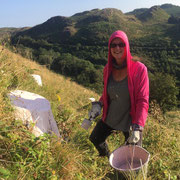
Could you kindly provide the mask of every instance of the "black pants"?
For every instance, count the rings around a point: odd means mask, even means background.
[[[99,156],[109,156],[110,153],[108,147],[107,143],[105,141],[110,134],[111,136],[112,132],[116,129],[114,129],[110,127],[101,120],[96,124],[96,125],[91,134],[89,140],[90,138],[90,140],[94,145],[98,151],[99,152]],[[129,132],[123,132],[123,133],[125,137],[125,140],[126,142],[129,136]],[[136,144],[141,146],[142,142],[142,133],[140,133],[140,139],[138,143]]]

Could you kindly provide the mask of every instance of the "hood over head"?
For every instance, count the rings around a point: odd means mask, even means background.
[[[112,63],[113,57],[111,54],[110,43],[111,45],[112,40],[116,38],[120,38],[125,44],[126,45],[125,48],[125,52],[127,63],[128,69],[130,68],[130,64],[132,57],[130,51],[129,43],[127,35],[125,34],[126,33],[120,30],[118,30],[114,32],[110,37],[108,45],[108,65],[111,71],[112,67]]]

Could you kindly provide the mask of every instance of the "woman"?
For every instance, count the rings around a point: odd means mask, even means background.
[[[103,93],[100,99],[96,104],[103,107],[103,114],[102,119],[96,125],[90,136],[90,140],[95,146],[98,151],[100,156],[109,156],[109,150],[107,145],[105,141],[108,136],[115,130],[119,130],[123,132],[126,142],[135,144],[140,145],[142,144],[142,131],[147,117],[149,104],[149,81],[148,76],[147,69],[144,64],[137,61],[133,61],[131,56],[129,44],[127,36],[123,31],[118,30],[112,34],[109,40],[108,48],[108,62],[104,69],[103,76],[104,86]],[[91,114],[97,116],[101,113],[100,111],[96,112],[96,109],[92,106]],[[130,127],[132,127],[132,132],[130,133]]]

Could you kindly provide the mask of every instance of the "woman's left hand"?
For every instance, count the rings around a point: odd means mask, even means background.
[[[129,144],[136,144],[140,139],[140,131],[136,130],[137,131],[132,131],[130,135],[130,136],[127,141],[128,141]]]

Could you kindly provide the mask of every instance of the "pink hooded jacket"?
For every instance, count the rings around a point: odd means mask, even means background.
[[[109,75],[111,74],[112,70],[112,60],[113,58],[110,51],[110,45],[113,39],[115,38],[119,38],[123,40],[126,45],[126,49],[125,47],[127,58],[127,64],[128,82],[128,86],[130,97],[131,104],[131,108],[130,112],[133,124],[137,124],[143,127],[144,127],[148,112],[149,104],[149,82],[147,70],[146,66],[140,62],[136,61],[136,62],[132,60],[132,56],[131,56],[128,38],[126,34],[122,31],[118,30],[112,34],[109,40],[108,48],[108,62],[104,68],[103,76],[104,86],[103,93],[99,101],[103,103],[103,118],[102,116],[103,121],[105,121],[108,111],[109,100],[107,92],[107,86]]]

